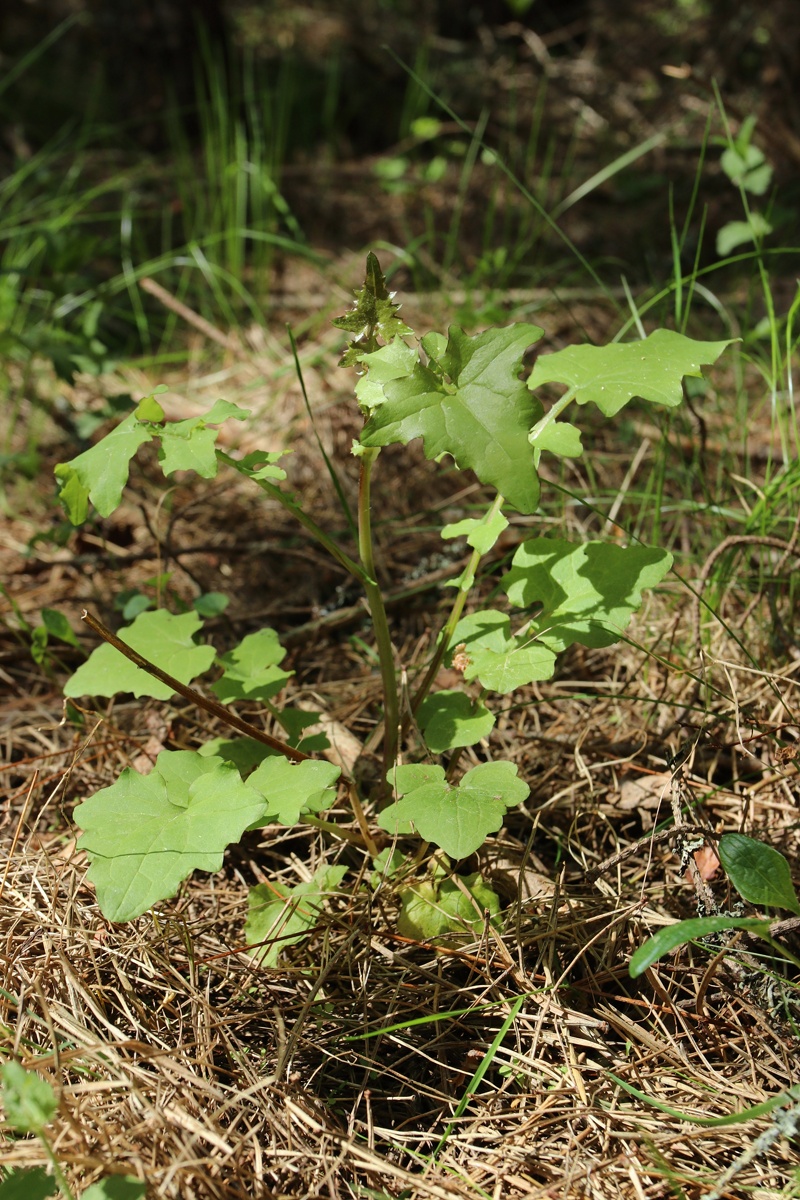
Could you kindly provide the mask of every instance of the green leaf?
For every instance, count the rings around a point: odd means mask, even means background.
[[[245,925],[245,936],[249,947],[248,953],[264,967],[277,967],[281,952],[285,947],[302,941],[314,926],[325,900],[336,892],[348,868],[322,866],[316,872],[313,879],[290,888],[280,883],[260,884],[251,889],[248,896],[248,915]]]
[[[538,603],[543,606],[532,627],[539,642],[558,653],[574,642],[593,647],[609,646],[619,639],[641,601],[642,589],[656,587],[672,566],[672,556],[666,551],[635,545],[627,548],[600,542],[573,544],[559,538],[540,538],[524,542],[515,553],[511,568],[501,580],[501,586],[513,605],[526,608]]]
[[[582,456],[583,450],[580,431],[570,423],[561,421],[552,421],[544,426],[531,438],[531,442],[539,451],[544,450],[563,458],[577,458]]]
[[[42,1166],[28,1169],[12,1169],[11,1174],[0,1183],[0,1200],[44,1200],[57,1194],[58,1188],[55,1180]]]
[[[284,708],[280,715],[280,722],[286,734],[286,739],[289,744],[300,749],[309,754],[322,752],[330,747],[330,742],[325,733],[321,731],[305,736],[304,731],[319,722],[322,713],[289,708]]]
[[[113,786],[101,790],[75,809],[75,822],[84,832],[78,844],[90,859],[89,880],[95,884],[100,909],[110,921],[133,920],[159,901],[175,895],[181,882],[195,869],[214,873],[221,868],[224,850],[264,813],[264,799],[242,781],[235,767],[216,757],[207,758],[190,751],[161,751],[152,772],[144,777],[128,767]]]
[[[399,891],[401,908],[397,922],[398,932],[403,936],[425,942],[437,943],[446,934],[468,934],[472,939],[483,932],[487,911],[491,924],[499,925],[500,902],[498,896],[482,879],[479,873],[460,877],[461,888],[453,879],[444,879],[441,883],[426,882]]]
[[[50,1084],[33,1071],[27,1070],[11,1059],[0,1067],[2,1078],[2,1097],[7,1123],[22,1133],[39,1133],[51,1121],[57,1110],[58,1105],[54,1091]]]
[[[191,604],[194,609],[203,619],[209,619],[218,616],[226,610],[230,601],[226,594],[218,592],[209,592],[196,597]]]
[[[488,553],[508,526],[508,522],[502,513],[498,511],[492,515],[489,511],[481,518],[466,518],[458,522],[446,525],[441,532],[441,537],[446,540],[466,536],[468,544],[482,555]]]
[[[213,647],[194,644],[193,637],[203,624],[197,612],[175,615],[163,610],[142,612],[132,624],[119,632],[119,638],[163,670],[185,684],[209,669],[216,657]],[[138,667],[107,642],[99,646],[68,680],[64,688],[65,696],[72,697],[85,695],[112,696],[119,692],[131,692],[135,697],[147,696],[163,700],[170,699],[174,691]]]
[[[635,951],[629,965],[629,973],[632,978],[636,978],[642,974],[656,961],[672,950],[684,944],[712,934],[729,930],[745,929],[762,936],[769,935],[769,921],[750,918],[736,918],[728,916],[709,916],[686,920],[663,928]]]
[[[133,1176],[112,1175],[104,1178],[89,1187],[82,1195],[81,1200],[143,1200],[147,1191],[147,1185]]]
[[[450,328],[446,352],[427,366],[417,363],[412,375],[383,384],[386,400],[374,409],[361,434],[360,443],[371,448],[422,438],[425,456],[434,460],[447,453],[461,469],[473,469],[481,482],[494,486],[518,511],[534,513],[539,500],[539,482],[528,437],[531,426],[542,415],[541,405],[519,378],[524,351],[541,337],[543,331],[534,325],[518,324],[504,328],[489,330],[471,338],[455,325]]]
[[[307,760],[295,763],[281,756],[273,756],[265,760],[249,778],[247,782],[248,786],[258,792],[264,803],[264,818],[262,825],[274,821],[291,826],[297,824],[302,813],[317,813],[330,807],[336,799],[335,785],[341,773],[340,768],[330,762]]]
[[[78,648],[80,644],[66,616],[59,611],[44,607],[41,611],[42,622],[49,635]]]
[[[381,828],[395,836],[414,830],[421,837],[439,846],[454,859],[465,858],[481,846],[489,833],[497,831],[502,825],[506,810],[521,803],[529,793],[529,787],[517,777],[515,765],[509,762],[482,764],[466,773],[458,786],[448,785],[443,768],[424,766],[422,774],[415,766],[393,768],[386,777],[402,798],[384,810],[378,821]]]
[[[368,342],[377,337],[388,343],[399,337],[409,336],[414,332],[396,315],[400,307],[392,302],[393,293],[389,293],[385,279],[376,256],[370,252],[367,256],[365,285],[356,295],[356,301],[353,310],[345,315],[332,321],[333,326],[351,333],[354,337],[340,363],[344,366],[357,364]]]
[[[443,690],[428,697],[421,706],[417,715],[419,724],[423,731],[428,749],[432,754],[441,754],[450,749],[473,745],[490,734],[495,722],[494,716],[484,704],[478,701],[473,702],[463,691]]]
[[[719,857],[731,883],[745,900],[763,907],[780,907],[800,916],[800,906],[792,881],[789,865],[783,854],[766,844],[738,833],[722,835],[719,842]]]
[[[757,242],[772,232],[772,227],[761,214],[752,211],[748,221],[732,221],[725,224],[718,232],[716,240],[716,252],[721,257],[725,257],[741,245]]]
[[[134,412],[98,443],[69,462],[57,464],[53,471],[60,486],[59,497],[73,525],[78,525],[87,519],[89,500],[93,503],[98,513],[104,517],[111,515],[119,505],[129,474],[129,464],[140,446],[151,439],[154,431],[149,425],[141,422]]]
[[[509,616],[494,610],[473,612],[459,622],[454,632],[452,646],[460,656],[464,677],[467,681],[477,678],[484,687],[505,695],[531,682],[551,678],[555,665],[555,651],[545,640],[529,632],[519,637],[512,635]]]
[[[416,349],[407,345],[401,338],[397,337],[393,341],[374,352],[361,354],[358,361],[368,372],[358,380],[355,389],[356,397],[363,411],[367,412],[385,402],[384,385],[388,382],[410,376],[419,360]]]
[[[792,1086],[786,1092],[773,1096],[769,1100],[741,1111],[718,1118],[697,1117],[667,1105],[648,1095],[609,1071],[606,1071],[607,1076],[624,1091],[645,1103],[677,1119],[684,1120],[703,1127],[724,1127],[744,1123],[768,1115],[776,1109],[800,1098],[800,1087]]]
[[[721,167],[732,183],[743,188],[754,195],[763,195],[769,188],[773,172],[764,155],[755,145],[745,145],[736,147],[729,147],[723,153],[720,161]]]
[[[255,480],[283,481],[287,478],[286,473],[283,469],[275,465],[289,451],[275,452],[253,451],[240,460],[239,468]]]
[[[163,408],[159,402],[155,399],[155,394],[142,399],[135,408],[135,415],[138,420],[157,424],[165,421],[165,413]]]
[[[587,345],[571,346],[551,354],[539,355],[528,381],[528,387],[534,389],[546,383],[554,382],[563,384],[576,393],[574,399],[582,405],[593,401],[606,417],[612,417],[635,396],[657,404],[673,407],[679,404],[683,397],[681,382],[684,376],[702,376],[701,364],[712,364],[732,341],[707,342],[695,341],[671,330],[658,330],[641,341],[622,344],[616,343],[600,347]],[[535,446],[552,419],[548,413],[531,432],[531,441]]]
[[[369,877],[370,887],[375,890],[398,874],[408,863],[408,859],[398,848],[388,845],[373,859],[373,870]]]
[[[221,736],[206,742],[197,751],[203,757],[217,756],[228,762],[233,763],[244,777],[268,757],[274,757],[277,752],[264,744],[246,737],[226,739]]]
[[[218,399],[206,416],[191,418],[166,424],[161,431],[161,445],[159,456],[165,476],[177,470],[192,470],[204,478],[215,478],[218,466],[215,449],[219,430],[208,426],[218,425],[229,418],[244,420],[250,415],[248,411],[231,402]]]
[[[280,692],[294,672],[282,670],[278,665],[287,653],[280,643],[278,635],[272,628],[266,628],[247,636],[231,651],[220,656],[219,660],[224,668],[224,675],[212,685],[212,690],[222,702],[227,703],[242,699],[268,700]]]

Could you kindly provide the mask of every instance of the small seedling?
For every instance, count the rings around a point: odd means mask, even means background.
[[[521,543],[497,585],[508,606],[467,610],[479,569],[516,513],[531,516],[539,508],[541,457],[578,458],[584,453],[580,428],[565,418],[568,408],[592,403],[610,421],[635,397],[669,408],[682,402],[682,381],[716,360],[729,342],[699,342],[663,329],[636,343],[574,347],[539,356],[529,378],[523,379],[523,357],[544,331],[528,323],[468,335],[458,326],[417,339],[398,312],[375,255],[368,255],[365,282],[351,311],[333,323],[350,337],[341,363],[359,372],[354,395],[365,422],[354,449],[361,471],[353,546],[325,532],[286,488],[280,453],[254,452],[238,460],[216,446],[218,424],[249,415],[234,404],[220,399],[205,417],[170,422],[154,393],[98,444],[56,469],[60,497],[73,524],[86,521],[91,504],[105,518],[120,504],[133,457],[143,444],[156,441],[164,475],[189,469],[210,480],[224,463],[283,506],[366,591],[382,684],[383,771],[377,787],[365,788],[357,765],[352,774],[315,757],[320,744],[303,739],[309,716],[281,700],[291,673],[281,666],[284,652],[274,630],[256,631],[222,656],[202,640],[201,614],[143,610],[116,638],[91,617],[90,625],[107,639],[66,683],[66,695],[111,696],[120,691],[167,700],[176,691],[223,718],[247,736],[193,750],[163,751],[146,777],[133,770],[77,807],[75,815],[101,909],[112,921],[130,920],[174,893],[192,870],[218,871],[226,846],[267,823],[308,823],[367,849],[383,882],[396,875],[405,933],[434,940],[448,930],[473,934],[497,916],[497,901],[477,874],[454,875],[454,867],[480,848],[530,792],[513,763],[492,758],[491,735],[497,698],[552,675],[559,655],[571,646],[606,647],[620,640],[646,589],[657,586],[671,568],[671,555],[663,548],[535,536]],[[401,705],[400,672],[375,565],[371,520],[371,481],[382,447],[419,439],[429,460],[447,456],[489,490],[485,513],[442,528],[443,539],[465,538],[470,553],[442,627],[431,638],[429,657]],[[345,869],[335,868],[292,890],[260,884],[251,895],[248,934],[261,944],[255,952],[275,964],[281,947],[308,930],[327,894],[344,886]],[[243,698],[263,704],[275,731],[267,735],[222,706]],[[326,819],[340,787],[348,798],[357,826]],[[463,687],[432,690],[444,663],[461,675]],[[213,703],[190,687],[192,679],[214,670]],[[413,870],[425,860],[427,842],[436,847],[428,879],[413,881]],[[544,384],[557,384],[564,392],[549,408],[537,394]],[[462,750],[480,744],[481,763],[460,770]],[[409,855],[379,856],[380,841]]]

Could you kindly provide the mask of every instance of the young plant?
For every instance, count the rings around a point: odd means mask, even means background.
[[[74,524],[86,520],[90,503],[106,518],[120,502],[132,459],[142,444],[156,440],[164,474],[190,469],[210,480],[224,463],[280,504],[365,588],[382,680],[383,780],[366,794],[358,775],[315,757],[320,747],[302,736],[312,717],[280,701],[290,674],[280,666],[284,651],[274,630],[257,630],[224,656],[200,641],[201,615],[144,610],[116,639],[93,617],[86,620],[106,640],[67,682],[66,695],[110,696],[120,691],[167,700],[177,691],[231,724],[246,737],[190,750],[163,751],[146,777],[128,768],[116,783],[79,804],[75,814],[101,909],[110,920],[129,920],[172,894],[194,868],[217,871],[227,844],[268,823],[309,823],[366,849],[375,860],[374,884],[415,871],[426,846],[401,854],[410,837],[436,845],[428,881],[400,885],[404,933],[433,938],[450,928],[471,934],[498,910],[478,875],[454,876],[453,865],[467,858],[502,827],[507,811],[525,800],[530,790],[511,762],[487,760],[460,772],[461,751],[489,739],[495,721],[491,700],[553,675],[557,656],[573,644],[606,647],[620,639],[646,588],[655,587],[671,568],[671,555],[661,548],[537,536],[522,542],[498,585],[510,607],[466,609],[480,566],[515,513],[530,516],[539,508],[541,455],[572,459],[583,454],[580,429],[564,418],[568,408],[592,403],[610,420],[635,396],[668,408],[681,402],[683,376],[701,376],[701,364],[714,362],[729,342],[697,342],[665,329],[631,344],[575,346],[539,357],[528,379],[522,379],[523,355],[544,331],[521,323],[468,336],[459,326],[417,339],[400,317],[375,255],[368,255],[365,281],[352,310],[334,323],[351,337],[341,362],[360,372],[354,394],[365,421],[354,450],[361,468],[353,548],[327,534],[285,487],[279,454],[254,452],[238,460],[215,445],[220,421],[246,418],[247,412],[221,399],[204,418],[170,422],[153,394],[98,445],[55,469],[62,502]],[[484,515],[443,527],[442,538],[465,537],[472,554],[458,580],[449,614],[431,643],[428,663],[413,680],[409,701],[401,706],[398,664],[375,567],[371,519],[371,481],[382,447],[419,438],[429,459],[448,456],[490,490]],[[294,890],[255,888],[247,927],[267,962],[311,925],[326,895],[341,886],[346,871],[326,869]],[[257,729],[223,706],[244,698],[260,701],[273,720],[273,734]],[[340,785],[349,797],[357,828],[321,817],[334,805]],[[445,661],[462,676],[465,687],[431,691]],[[188,685],[209,669],[216,671],[213,702]],[[537,393],[544,384],[561,384],[562,396],[547,408]]]

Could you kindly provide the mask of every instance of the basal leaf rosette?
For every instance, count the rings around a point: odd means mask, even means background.
[[[386,777],[401,798],[384,810],[379,819],[380,827],[395,836],[414,833],[439,846],[453,859],[466,858],[481,846],[489,834],[500,829],[507,810],[523,802],[529,794],[529,788],[517,775],[515,765],[509,762],[483,763],[466,773],[458,785],[447,783],[443,767],[436,765],[417,764],[395,767]]]
[[[376,447],[422,438],[425,457],[436,460],[447,453],[461,469],[472,469],[481,481],[496,488],[513,507],[526,514],[536,511],[539,498],[539,481],[527,435],[543,413],[541,404],[520,378],[524,351],[541,337],[543,331],[535,325],[517,324],[470,336],[457,326],[450,326],[448,341],[439,358],[430,357],[426,365],[397,347],[389,354],[381,351],[379,377],[362,387],[361,400],[371,411],[360,438],[361,446]],[[439,344],[426,338],[424,345],[439,354]],[[412,367],[406,375],[396,375],[406,362]],[[370,355],[363,355],[361,361],[369,369]]]
[[[315,872],[312,879],[301,883],[291,888],[277,881],[255,885],[248,894],[248,914],[245,925],[245,937],[248,944],[248,953],[264,967],[277,967],[283,949],[304,939],[311,931],[326,900],[335,893],[347,871],[347,866],[322,866]]]

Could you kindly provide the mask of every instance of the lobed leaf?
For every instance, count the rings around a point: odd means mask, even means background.
[[[657,330],[646,338],[632,343],[615,343],[600,347],[588,345],[570,346],[560,351],[538,356],[527,385],[533,390],[546,383],[560,383],[575,391],[575,399],[578,404],[594,403],[607,418],[613,416],[635,396],[657,404],[674,407],[683,400],[682,381],[684,376],[702,376],[701,364],[713,364],[733,339],[715,342],[696,341],[671,330]],[[549,425],[546,417],[541,423],[542,430]],[[531,435],[535,443],[537,433],[535,429]]]
[[[526,541],[515,552],[511,568],[501,580],[501,586],[514,606],[526,608],[538,603],[543,606],[533,625],[538,642],[558,653],[575,642],[593,647],[610,646],[622,635],[634,611],[640,606],[642,589],[656,587],[672,566],[672,557],[667,551],[635,545],[627,548],[600,542],[573,544],[558,538],[540,538]]]
[[[210,668],[215,658],[214,647],[194,644],[193,636],[202,627],[202,619],[195,611],[176,615],[163,610],[141,612],[132,624],[119,632],[120,639],[185,685]],[[138,697],[145,696],[166,700],[174,694],[172,689],[137,666],[111,645],[105,642],[97,647],[66,683],[63,693],[70,698],[85,695],[112,696],[120,692],[129,692]]]
[[[90,500],[101,516],[107,517],[113,513],[120,503],[129,475],[130,460],[134,457],[139,447],[155,435],[151,424],[141,422],[134,412],[99,442],[67,463],[60,463],[55,466],[54,473],[59,485],[59,499],[73,525],[79,525],[86,520]]]
[[[461,469],[471,468],[482,482],[494,486],[518,511],[534,513],[539,500],[539,482],[527,433],[543,412],[540,404],[519,378],[524,351],[543,334],[541,328],[523,323],[468,336],[457,326],[451,326],[446,350],[438,361],[432,358],[427,366],[417,362],[411,375],[384,383],[384,402],[374,407],[359,440],[363,446],[378,447],[422,437],[425,456],[434,460],[447,453]]]
[[[211,688],[221,702],[227,703],[242,699],[269,700],[281,691],[293,673],[281,669],[278,664],[285,658],[286,651],[280,643],[278,635],[272,628],[266,628],[246,636],[232,651],[218,656],[225,673]]]
[[[426,698],[420,707],[417,715],[418,723],[423,731],[428,750],[433,754],[442,754],[447,750],[473,745],[489,735],[495,723],[495,717],[481,701],[472,701],[465,692],[454,690],[442,690]]]
[[[161,431],[161,443],[159,458],[166,476],[178,470],[192,470],[204,478],[215,478],[218,466],[215,449],[219,430],[208,426],[219,424],[230,418],[243,421],[249,414],[249,410],[244,410],[234,403],[219,399],[204,417],[191,418],[165,424]]]
[[[453,636],[453,646],[462,654],[464,677],[467,681],[477,678],[485,688],[505,694],[534,681],[551,678],[555,664],[555,653],[549,644],[528,633],[518,637],[511,634],[510,617],[495,610],[473,612],[458,623]]]
[[[248,786],[258,792],[264,803],[264,813],[262,825],[272,821],[291,826],[297,824],[302,813],[317,813],[330,807],[336,799],[335,785],[341,773],[340,767],[326,761],[306,760],[294,763],[281,756],[273,756],[264,760],[247,781]]]
[[[102,789],[75,809],[75,823],[84,831],[78,844],[90,860],[88,879],[95,885],[99,907],[109,920],[124,921],[136,918],[157,902],[175,895],[181,882],[195,869],[216,872],[221,868],[224,850],[264,813],[264,798],[243,782],[236,768],[217,757],[204,757],[192,751],[161,751],[151,774],[144,776],[128,767],[113,786]]]
[[[401,907],[397,922],[398,932],[403,936],[422,941],[435,943],[445,935],[466,932],[473,938],[483,931],[487,914],[492,925],[499,925],[500,899],[478,873],[460,877],[458,882],[448,878],[438,883],[426,881],[399,891]]]
[[[458,522],[444,526],[441,532],[441,537],[446,540],[465,536],[468,544],[482,555],[488,553],[508,526],[509,522],[502,513],[498,511],[492,515],[488,512],[481,518],[466,518]]]
[[[402,798],[385,809],[379,818],[379,826],[394,836],[412,832],[439,846],[454,859],[465,858],[481,846],[488,835],[501,827],[507,809],[521,803],[529,793],[529,787],[518,778],[514,764],[507,762],[482,764],[468,771],[457,786],[449,785],[440,766],[423,766],[421,773],[416,766],[396,767],[386,777]]]
[[[52,1119],[57,1111],[58,1103],[52,1086],[34,1071],[27,1070],[12,1059],[0,1066],[2,1077],[2,1098],[7,1123],[20,1132],[39,1134]]]

